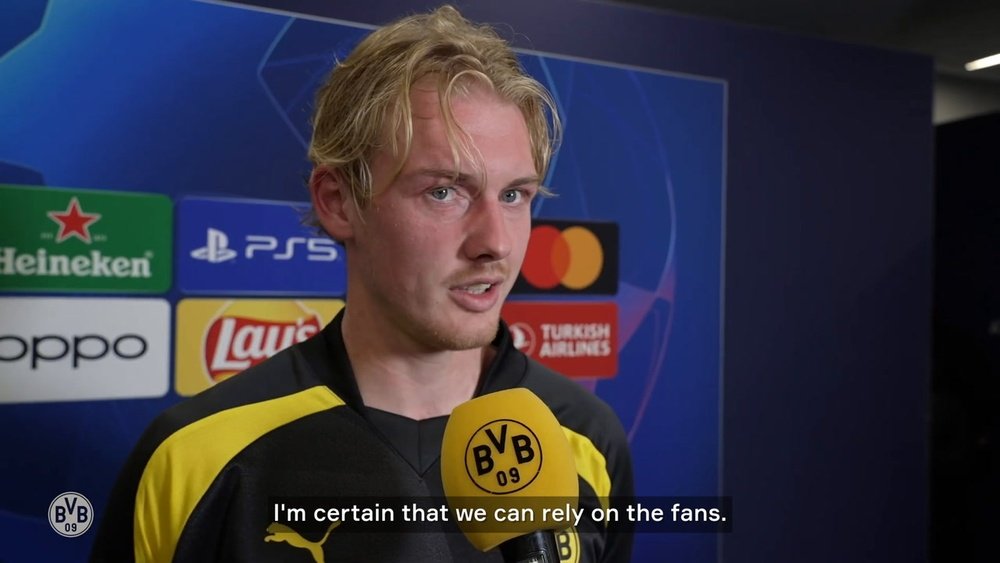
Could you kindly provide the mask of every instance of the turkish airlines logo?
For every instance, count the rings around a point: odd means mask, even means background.
[[[64,212],[51,211],[47,213],[48,217],[59,225],[59,230],[56,236],[56,242],[60,243],[71,237],[75,237],[87,244],[91,244],[92,240],[89,227],[101,219],[101,213],[86,213],[82,210],[78,198],[73,196]]]
[[[618,226],[612,223],[571,222],[563,221],[540,221],[533,228],[519,278],[513,289],[513,293],[613,294],[617,293],[618,261]]]
[[[515,348],[525,354],[531,356],[535,349],[536,338],[533,330],[530,325],[526,323],[517,322],[510,325],[509,328],[512,338],[512,343]]]
[[[618,369],[618,336],[617,305],[613,302],[556,302],[514,301],[505,303],[501,314],[508,324],[513,346],[526,355],[565,375],[572,377],[615,377]]]
[[[268,235],[246,234],[243,255],[246,259],[253,259],[257,256],[269,256],[276,261],[290,260],[305,251],[307,261],[330,262],[337,261],[338,253],[335,242],[329,239],[317,237],[303,237],[295,236],[284,239]],[[215,264],[227,262],[236,259],[240,253],[229,247],[229,237],[225,232],[209,227],[206,232],[206,245],[189,252],[192,258]]]

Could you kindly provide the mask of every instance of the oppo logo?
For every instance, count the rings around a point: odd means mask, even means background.
[[[41,363],[68,360],[70,366],[74,369],[81,367],[85,362],[94,362],[110,356],[123,360],[132,360],[140,358],[145,355],[149,347],[146,339],[139,334],[130,333],[111,338],[96,334],[75,335],[68,337],[51,334],[26,338],[15,335],[0,335],[0,362],[18,362],[26,359],[32,370],[38,369]]]
[[[164,396],[169,387],[171,312],[169,301],[158,298],[28,297],[1,297],[0,302],[0,404],[64,401],[77,401]]]

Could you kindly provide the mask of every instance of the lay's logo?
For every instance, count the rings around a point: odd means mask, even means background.
[[[527,250],[520,274],[512,290],[514,294],[590,294],[613,295],[617,293],[618,273],[618,225],[614,223],[605,223],[573,221],[535,220]]]
[[[321,322],[317,315],[313,314],[285,322],[247,317],[235,317],[227,316],[217,318],[208,329],[204,351],[208,374],[213,380],[217,381],[262,362],[279,351],[293,344],[304,341],[321,331]]]
[[[223,300],[219,299],[184,299],[178,304],[177,313],[175,390],[182,396],[193,395],[229,377],[260,363],[284,349],[318,334],[343,306],[343,302],[338,300],[248,299]]]

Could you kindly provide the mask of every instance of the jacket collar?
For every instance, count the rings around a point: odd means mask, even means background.
[[[344,309],[324,328],[319,337],[311,339],[304,344],[303,349],[306,359],[319,379],[332,390],[354,410],[363,414],[365,410],[352,367],[343,339],[342,324]],[[492,343],[497,352],[488,367],[481,376],[474,396],[478,396],[519,386],[525,375],[528,364],[526,356],[514,348],[512,338],[507,324],[502,319],[498,327],[497,334]]]

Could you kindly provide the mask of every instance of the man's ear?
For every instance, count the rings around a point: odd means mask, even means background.
[[[343,242],[353,237],[353,225],[351,219],[357,216],[354,199],[348,186],[339,170],[325,165],[319,165],[312,171],[309,182],[309,188],[315,215],[322,228],[335,240]]]

